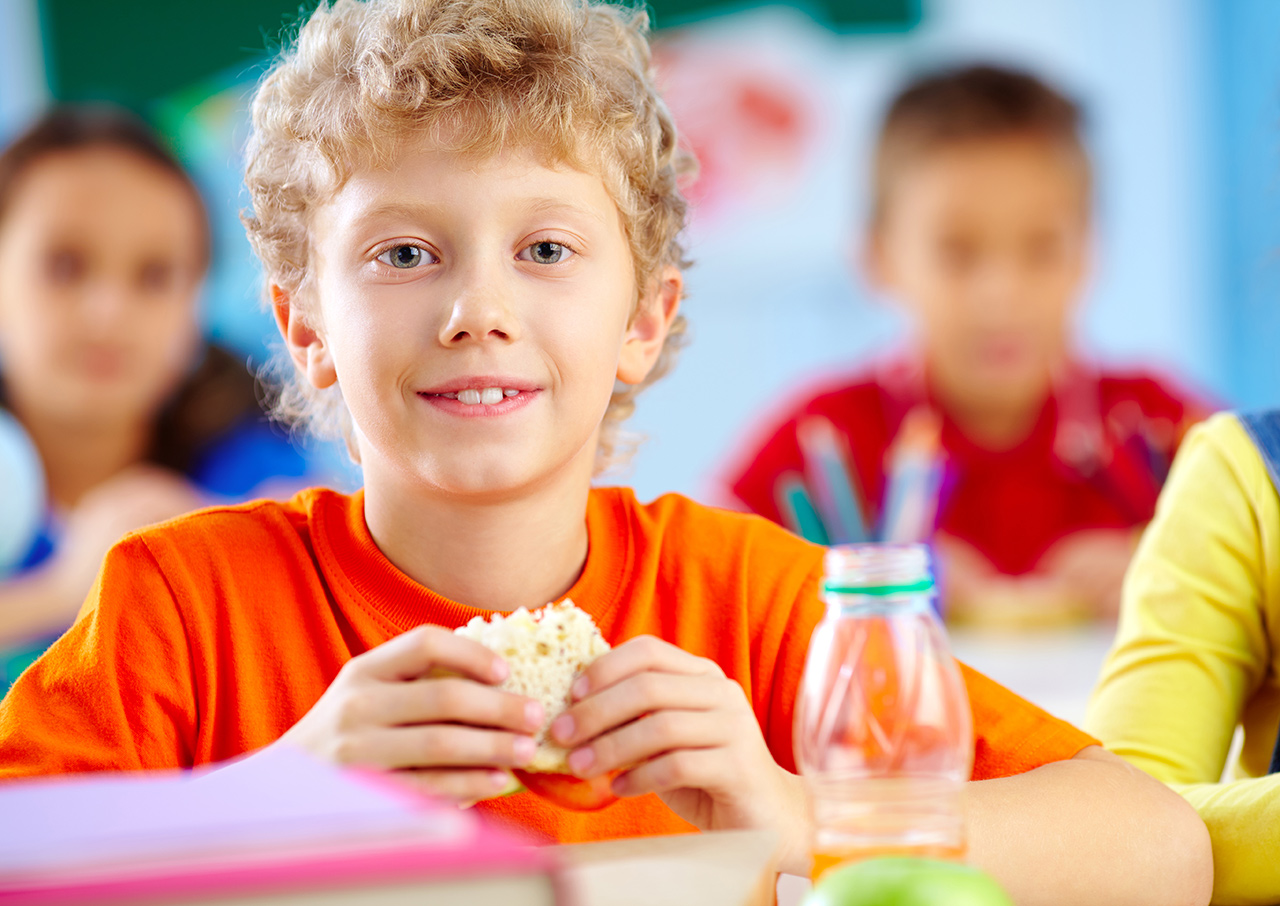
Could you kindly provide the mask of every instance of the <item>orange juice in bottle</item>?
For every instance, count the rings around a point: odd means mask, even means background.
[[[796,712],[795,755],[808,792],[815,827],[813,879],[840,863],[887,855],[904,855],[961,860],[966,852],[963,793],[973,762],[972,722],[965,687],[933,608],[934,590],[927,549],[921,545],[862,545],[837,546],[827,553],[823,593],[828,611],[812,638]]]

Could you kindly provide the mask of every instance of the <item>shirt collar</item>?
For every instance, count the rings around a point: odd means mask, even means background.
[[[340,599],[349,599],[379,621],[390,634],[396,634],[427,622],[453,628],[477,616],[487,617],[499,611],[460,604],[437,594],[400,571],[378,548],[364,520],[364,490],[349,496],[327,491],[318,497],[312,514],[315,555],[326,582]],[[634,493],[621,488],[592,488],[587,505],[588,555],[581,573],[565,596],[591,615],[607,638],[634,561]]]

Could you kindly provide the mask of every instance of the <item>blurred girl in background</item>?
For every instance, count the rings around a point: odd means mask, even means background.
[[[63,108],[48,114],[0,154],[0,500],[0,692],[72,621],[93,582],[103,554],[124,533],[209,503],[268,492],[271,479],[299,479],[306,463],[284,436],[274,431],[259,410],[256,381],[239,359],[202,341],[197,297],[210,260],[210,227],[202,200],[189,176],[141,120],[114,108]]]

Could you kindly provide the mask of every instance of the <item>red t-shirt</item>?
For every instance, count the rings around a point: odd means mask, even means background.
[[[311,708],[348,660],[415,626],[430,623],[452,628],[493,612],[451,602],[411,580],[382,555],[364,523],[363,498],[313,488],[284,503],[268,501],[205,510],[129,535],[111,550],[89,600],[73,628],[23,674],[0,705],[0,778],[66,772],[187,767],[233,758],[274,742]],[[745,690],[773,757],[793,770],[792,712],[812,630],[824,611],[817,594],[823,551],[756,517],[710,509],[673,494],[642,505],[628,489],[592,489],[586,516],[590,555],[568,596],[591,615],[610,644],[650,633],[715,662]],[[964,667],[976,735],[974,779],[1007,776],[1070,757],[1095,740]],[[576,841],[692,830],[654,795],[622,800],[597,813],[569,812],[528,792],[478,805],[556,840]]]
[[[1209,414],[1212,407],[1150,376],[1141,374],[1093,373],[1077,366],[1045,403],[1030,434],[1014,448],[998,451],[986,450],[968,438],[942,410],[938,440],[945,466],[938,502],[937,528],[973,546],[1006,575],[1030,572],[1055,541],[1080,530],[1136,527],[1150,520],[1164,476],[1186,428]],[[859,504],[872,524],[881,516],[886,489],[887,459],[904,419],[915,407],[934,405],[916,369],[905,361],[891,361],[802,397],[760,430],[737,454],[724,479],[733,496],[750,510],[794,530],[800,529],[778,503],[781,481],[810,482],[812,469],[800,447],[799,428],[806,419],[819,415],[835,428]]]

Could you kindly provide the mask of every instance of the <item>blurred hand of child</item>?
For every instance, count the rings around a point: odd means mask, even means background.
[[[465,804],[492,797],[514,782],[507,769],[528,764],[535,754],[535,740],[531,734],[541,726],[544,714],[540,702],[495,688],[510,672],[505,662],[482,645],[437,626],[419,626],[349,661],[310,711],[281,738],[280,743],[296,746],[330,762],[387,770],[431,794]]]
[[[1124,576],[1134,549],[1134,533],[1127,530],[1092,530],[1073,533],[1054,544],[1031,573],[1020,576],[1003,575],[974,547],[947,534],[935,538],[935,548],[945,583],[945,612],[948,620],[980,624],[1025,626],[1054,625],[1090,618],[1116,619]]]
[[[1041,560],[1038,571],[1056,580],[1087,605],[1096,616],[1107,619],[1115,619],[1119,611],[1123,581],[1135,549],[1136,533],[1131,529],[1099,529],[1074,533],[1057,542]]]
[[[126,534],[150,524],[163,521],[198,508],[206,503],[194,486],[175,472],[152,465],[137,465],[128,468],[88,491],[67,516],[65,536],[50,567],[61,597],[65,600],[71,614],[80,606],[90,589],[108,549]]]
[[[575,704],[552,724],[552,740],[571,749],[568,763],[575,774],[590,779],[618,769],[624,772],[613,781],[614,792],[625,797],[657,793],[675,813],[701,829],[774,828],[785,843],[780,870],[808,873],[808,820],[799,779],[776,764],[742,687],[724,674],[716,662],[693,655],[653,636],[639,636],[618,646],[594,661],[574,684]]]

